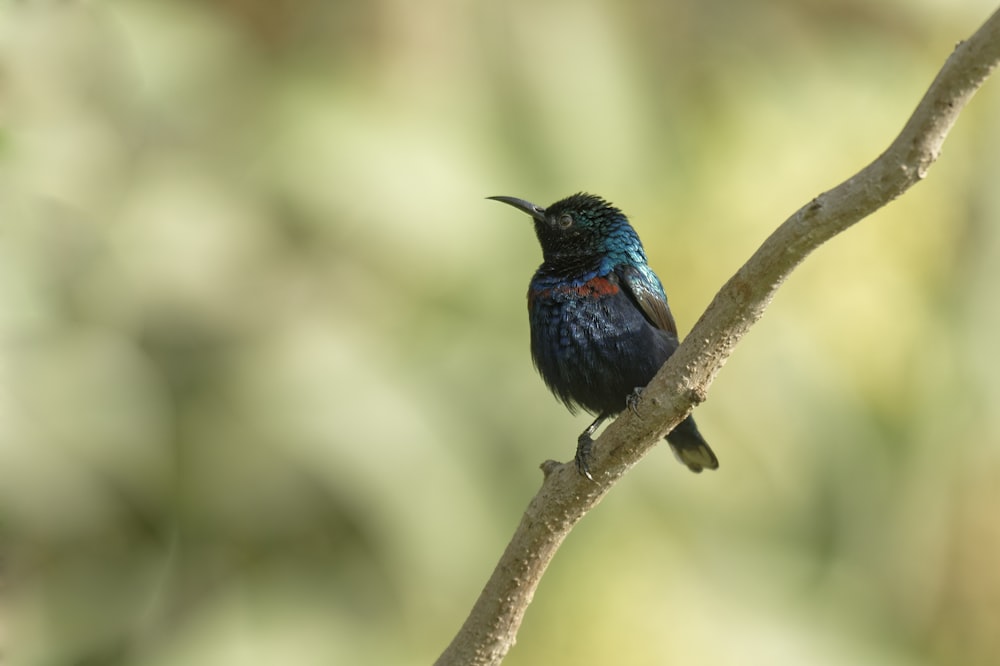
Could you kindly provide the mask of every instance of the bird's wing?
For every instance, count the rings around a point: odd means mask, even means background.
[[[665,294],[659,280],[648,267],[643,269],[635,266],[624,266],[618,268],[616,272],[628,295],[639,307],[649,321],[655,326],[676,336],[677,332],[676,324],[668,306]]]

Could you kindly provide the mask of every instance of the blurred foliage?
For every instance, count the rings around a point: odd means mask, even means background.
[[[969,35],[994,8],[986,0],[569,2],[239,0],[96,2],[2,0],[0,15],[0,662],[12,664],[427,664],[456,632],[540,479],[539,461],[569,458],[585,416],[571,417],[548,395],[529,363],[523,293],[540,256],[527,222],[482,197],[508,193],[546,204],[580,189],[602,194],[631,215],[686,331],[725,280],[786,215],[874,158],[894,136],[957,40]],[[1000,82],[991,81],[964,114],[927,182],[821,250],[794,275],[719,378],[697,418],[723,463],[718,473],[691,476],[663,450],[651,456],[575,531],[549,570],[507,664],[992,664],[1000,652],[1000,397],[997,282],[1000,277]]]

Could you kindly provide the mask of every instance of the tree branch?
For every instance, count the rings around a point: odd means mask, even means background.
[[[646,388],[636,414],[624,412],[595,443],[591,467],[596,483],[579,476],[574,465],[548,461],[541,466],[546,476],[541,488],[530,503],[516,531],[462,628],[437,661],[438,666],[499,664],[513,644],[526,609],[549,562],[574,525],[597,504],[621,476],[636,463],[699,402],[703,401],[710,385],[742,337],[760,317],[787,276],[817,247],[902,194],[927,174],[957,116],[1000,61],[1000,9],[970,38],[956,47],[897,138],[883,154],[857,174],[809,202],[786,220],[722,288],[685,340]]]

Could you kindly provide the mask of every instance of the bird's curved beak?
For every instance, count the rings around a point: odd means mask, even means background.
[[[519,198],[506,196],[491,196],[486,199],[499,201],[508,204],[529,215],[534,219],[538,221],[544,221],[545,209],[525,200]]]

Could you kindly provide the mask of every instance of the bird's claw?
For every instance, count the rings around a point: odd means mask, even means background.
[[[578,444],[575,456],[575,462],[578,472],[583,476],[591,481],[595,481],[589,469],[589,463],[593,441],[591,437],[588,433],[583,433],[578,440]]]
[[[638,416],[638,407],[643,391],[643,387],[636,387],[626,398],[626,406],[632,413]]]

